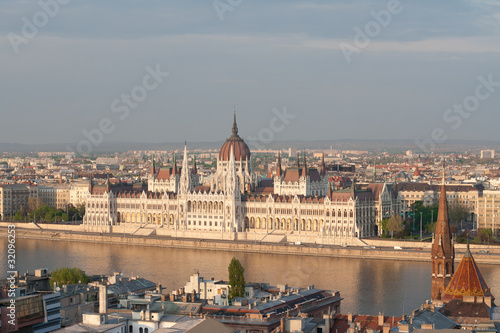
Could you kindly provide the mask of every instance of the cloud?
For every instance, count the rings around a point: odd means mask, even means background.
[[[466,54],[467,53],[500,53],[500,39],[495,37],[488,38],[474,37],[468,37],[466,38],[433,38],[417,41],[411,41],[407,42],[401,41],[386,41],[372,40],[368,47],[366,47],[366,51],[387,52],[400,52],[423,53],[437,53],[446,52]],[[298,45],[288,44],[289,47],[297,47],[328,50],[341,50],[340,43],[354,44],[353,40],[327,39],[318,39],[304,38]]]

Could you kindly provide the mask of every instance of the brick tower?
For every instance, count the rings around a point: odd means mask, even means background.
[[[443,183],[441,187],[440,199],[435,234],[431,250],[432,270],[431,300],[440,300],[442,295],[444,295],[447,286],[451,279],[454,272],[454,258],[455,256],[450,229],[448,215],[448,207],[446,194],[446,190],[444,182],[444,168],[443,171]]]

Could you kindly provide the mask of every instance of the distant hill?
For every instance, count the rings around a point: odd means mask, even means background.
[[[342,140],[290,141],[274,141],[263,146],[268,149],[285,149],[292,147],[299,149],[312,149],[327,150],[331,147],[336,150],[365,150],[375,152],[380,152],[384,151],[393,152],[403,152],[410,149],[415,153],[421,152],[413,140],[356,140],[344,139]],[[121,142],[106,142],[98,147],[94,148],[93,152],[121,152],[131,150],[165,150],[182,149],[185,142],[155,143]],[[500,142],[496,141],[481,141],[451,140],[443,144],[438,145],[435,152],[452,152],[477,151],[483,149],[491,149],[500,150]],[[68,144],[29,144],[7,143],[0,143],[0,152],[15,152],[22,153],[56,151],[67,151]],[[219,149],[222,145],[224,141],[218,141],[214,142],[188,142],[188,149]],[[258,149],[251,144],[253,143],[247,141],[251,150]],[[76,144],[69,144],[70,147],[76,147]]]

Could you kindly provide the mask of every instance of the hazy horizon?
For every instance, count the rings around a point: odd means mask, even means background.
[[[89,138],[82,132],[100,129],[102,136],[98,143],[128,142],[149,143],[178,142],[218,142],[230,137],[234,108],[237,114],[239,133],[246,140],[253,138],[264,145],[277,141],[360,140],[400,140],[431,139],[436,144],[453,140],[500,141],[497,125],[500,121],[500,71],[497,63],[500,50],[500,3],[485,0],[439,3],[428,1],[288,1],[280,0],[272,2],[240,0],[190,1],[74,1],[62,0],[10,1],[1,2],[0,77],[2,120],[0,142],[27,144],[52,144],[77,143]],[[139,99],[127,104],[122,96],[135,94]],[[455,104],[463,104],[462,110],[454,109]]]

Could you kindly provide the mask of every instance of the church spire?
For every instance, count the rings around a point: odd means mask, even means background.
[[[306,178],[307,176],[307,167],[306,158],[306,154],[307,153],[303,152],[304,165],[302,171],[302,177]]]
[[[173,157],[173,174],[175,175],[177,174],[177,170],[176,157],[175,151],[174,150]]]
[[[321,176],[325,176],[326,174],[326,166],[325,164],[324,153],[322,153],[321,168]]]
[[[93,176],[91,172],[90,174],[89,189],[90,194],[94,193],[93,192]]]
[[[151,171],[151,175],[154,176],[155,174],[155,167],[154,154],[152,154],[152,160],[151,165],[152,163]]]
[[[191,172],[193,174],[197,174],[196,156],[197,155],[193,155],[193,166]]]
[[[281,155],[279,151],[278,153],[278,159],[276,169],[276,175],[277,177],[281,177],[282,174],[281,169]]]
[[[432,300],[439,300],[444,293],[450,281],[454,271],[454,256],[455,258],[454,248],[451,235],[448,213],[448,204],[446,194],[446,190],[444,178],[444,164],[443,167],[443,181],[441,187],[437,221],[436,223],[434,239],[431,250],[432,268],[432,274],[431,297]]]

